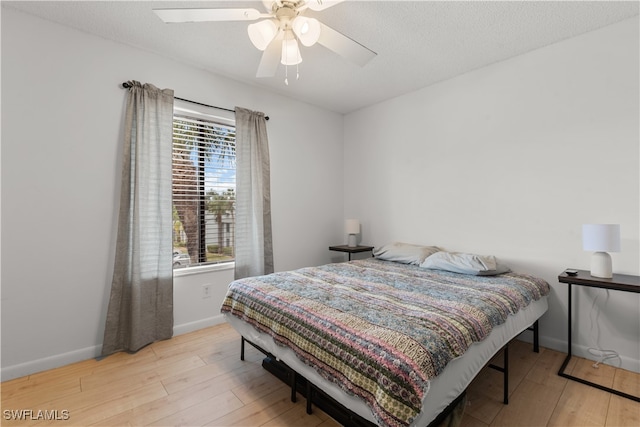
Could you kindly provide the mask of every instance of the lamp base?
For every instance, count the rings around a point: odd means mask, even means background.
[[[591,276],[595,277],[604,278],[612,278],[612,265],[611,256],[606,252],[594,252],[591,258],[591,268],[590,272]]]
[[[348,237],[348,247],[355,247],[357,246],[356,235],[354,234],[349,234]]]

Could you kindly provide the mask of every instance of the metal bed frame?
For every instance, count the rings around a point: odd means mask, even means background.
[[[312,408],[314,404],[344,426],[355,427],[375,427],[375,424],[350,410],[329,396],[283,362],[278,360],[277,357],[252,342],[241,336],[241,348],[240,359],[244,361],[245,347],[245,342],[248,343],[266,356],[261,363],[264,368],[282,381],[291,387],[291,401],[295,403],[297,399],[296,395],[298,391],[306,400],[306,414],[312,414]],[[508,376],[509,362],[508,351],[509,341],[502,347],[503,353],[503,365],[499,366],[491,363],[486,366],[503,373],[503,403],[508,405]],[[453,400],[427,427],[437,427],[449,416],[466,395],[466,390]],[[539,354],[539,336],[538,319],[532,326],[526,329],[533,331],[533,351]]]

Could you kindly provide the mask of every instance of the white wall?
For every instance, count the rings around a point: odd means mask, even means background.
[[[132,79],[174,89],[176,96],[230,108],[236,105],[265,112],[271,119],[268,123],[272,172],[272,204],[275,269],[282,270],[330,262],[332,255],[326,248],[343,238],[342,159],[343,116],[189,67],[172,60],[3,8],[2,13],[2,284],[1,302],[2,380],[99,355],[112,271],[121,157],[120,145],[126,92],[119,85]],[[223,291],[232,278],[232,271],[224,271],[175,278],[175,332],[181,333],[217,322]],[[201,284],[216,283],[214,298],[201,299]]]
[[[550,310],[541,321],[542,344],[566,352],[566,327],[567,305],[566,286],[557,283],[557,275],[569,267],[589,270],[589,254],[581,250],[581,224],[586,223],[621,223],[622,252],[613,254],[614,273],[640,274],[639,229],[639,32],[636,18],[525,54],[353,113],[345,116],[345,217],[360,218],[369,237],[367,243],[378,245],[394,240],[441,246],[449,250],[494,254],[519,271],[540,275],[551,284]],[[605,305],[606,291],[582,288],[577,292],[576,349],[581,355],[594,342],[598,332],[589,326],[599,311],[600,343],[603,348],[618,350],[627,369],[640,370],[640,301],[637,294],[611,292]],[[595,297],[597,310],[590,310]]]
[[[566,266],[588,269],[589,255],[580,249],[580,225],[589,222],[614,222],[622,224],[622,253],[613,254],[615,272],[639,275],[638,24],[632,20],[529,53],[348,115],[344,117],[161,57],[2,8],[2,214],[1,327],[3,380],[97,355],[100,349],[112,270],[120,168],[120,145],[125,94],[119,83],[132,79],[174,89],[177,96],[228,107],[238,105],[268,113],[271,154],[275,269],[284,270],[343,259],[342,254],[327,252],[327,246],[345,241],[342,231],[345,216],[362,220],[362,244],[380,244],[393,239],[441,245],[448,249],[496,254],[518,270],[543,276],[553,287],[550,310],[542,322],[543,345],[565,351],[566,288],[555,279]],[[175,281],[176,334],[218,322],[220,298],[233,273],[227,271],[178,277]],[[636,296],[612,292],[599,317],[601,345],[622,352],[626,365],[637,370],[640,302]],[[579,291],[578,339],[583,349],[595,333],[589,329],[591,301],[602,291]],[[201,284],[216,283],[215,297],[201,299]]]

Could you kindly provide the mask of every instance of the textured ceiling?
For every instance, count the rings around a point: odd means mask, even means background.
[[[275,77],[258,79],[254,76],[262,54],[250,43],[246,30],[247,22],[222,22],[179,24],[165,24],[152,12],[153,8],[187,7],[192,8],[252,7],[264,11],[261,1],[134,1],[10,2],[3,1],[2,5],[71,27],[159,54],[240,81],[255,85],[338,112],[346,113],[532,50],[638,15],[639,2],[585,1],[506,1],[347,1],[321,12],[306,12],[379,54],[363,68],[352,64],[320,45],[301,49],[300,80],[290,78],[288,87],[284,83],[284,66],[280,66]],[[289,72],[295,74],[295,67],[290,67]]]

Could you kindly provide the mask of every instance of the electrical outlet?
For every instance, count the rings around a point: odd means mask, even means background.
[[[210,298],[212,295],[212,284],[204,284],[206,285],[202,285],[202,297],[203,299]]]

